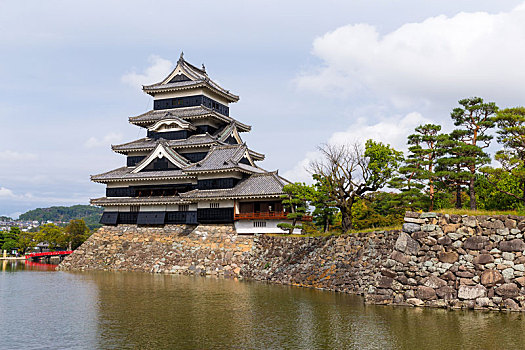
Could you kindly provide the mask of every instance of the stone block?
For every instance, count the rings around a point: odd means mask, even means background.
[[[420,248],[420,244],[415,240],[410,237],[407,233],[403,232],[401,232],[395,244],[395,249],[396,249],[401,252],[408,254],[414,255],[418,252]],[[403,226],[408,225],[407,223]]]
[[[385,276],[381,276],[378,281],[377,287],[382,288],[391,288],[393,280],[393,278]]]
[[[438,256],[439,261],[443,262],[444,263],[453,263],[458,261],[459,257],[458,253],[457,253],[453,251],[449,252],[441,251],[443,252],[439,252],[437,256]]]
[[[417,298],[409,298],[406,300],[408,304],[415,306],[423,306],[424,304],[424,303],[421,299]]]
[[[503,275],[498,271],[492,269],[488,269],[483,272],[481,276],[481,284],[488,287],[494,286],[497,284],[503,283],[504,281]]]
[[[521,309],[520,308],[518,304],[512,299],[506,299],[503,301],[503,305],[508,309],[513,311],[517,311]]]
[[[481,285],[477,284],[479,285],[469,286],[463,285],[459,287],[458,294],[458,298],[467,300],[471,300],[486,296],[487,295],[487,291],[485,287]]]
[[[418,286],[415,292],[416,299],[417,298],[423,300],[433,300],[437,298],[436,293],[436,292],[433,288],[425,286]]]
[[[421,225],[414,223],[404,223],[403,226],[402,230],[407,233],[411,233],[416,232],[421,230]]]
[[[436,276],[432,275],[428,276],[423,282],[423,285],[430,288],[437,289],[439,288],[447,285],[447,282],[444,280]]]
[[[444,236],[439,238],[438,238],[437,242],[441,245],[445,246],[453,244],[452,243],[452,239],[448,236]]]
[[[501,251],[508,252],[514,252],[521,251],[525,250],[525,242],[521,239],[512,239],[514,240],[506,241],[501,241],[499,244],[499,248]]]
[[[508,282],[514,279],[514,269],[512,268],[507,268],[502,271],[502,273],[503,277],[506,282]]]
[[[454,241],[460,240],[463,236],[463,234],[455,232],[451,232],[446,235]]]
[[[479,250],[483,249],[484,245],[488,243],[489,240],[488,237],[482,236],[471,236],[473,237],[468,237],[463,243],[463,249]]]
[[[403,264],[408,264],[409,260],[410,262],[410,257],[402,253],[397,251],[393,251],[391,255],[391,259],[392,259]]]
[[[425,224],[426,222],[426,220],[424,219],[415,218],[405,217],[404,220],[407,223],[421,224]]]
[[[457,231],[461,225],[459,224],[447,224],[442,227],[443,231],[445,234],[452,233]]]
[[[519,294],[519,290],[518,286],[514,283],[505,283],[495,289],[496,294],[504,298],[513,298],[518,296]]]
[[[494,262],[494,257],[490,254],[480,254],[474,258],[472,262],[475,264],[483,265],[486,264]]]
[[[427,232],[429,232],[433,231],[437,229],[437,226],[432,224],[425,224],[421,226],[421,230]]]
[[[475,228],[476,227],[478,223],[476,217],[464,217],[462,221],[463,225],[471,228]]]
[[[437,213],[433,212],[425,212],[420,215],[420,218],[437,218]]]
[[[504,260],[513,261],[515,257],[515,254],[508,252],[503,252],[502,255],[501,255]]]
[[[525,287],[525,277],[518,277],[520,278],[516,278],[515,281],[520,287]]]

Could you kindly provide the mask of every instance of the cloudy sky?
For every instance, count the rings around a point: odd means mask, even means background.
[[[127,122],[127,118],[152,108],[151,98],[141,92],[140,85],[158,81],[168,74],[183,49],[187,60],[197,65],[204,63],[211,77],[242,98],[230,108],[232,116],[254,127],[251,133],[242,135],[252,149],[268,156],[261,166],[270,170],[277,169],[292,181],[308,180],[304,167],[315,154],[316,146],[324,142],[351,142],[372,137],[404,150],[406,137],[419,124],[430,121],[441,123],[450,130],[449,113],[461,97],[481,96],[503,107],[525,104],[525,2],[506,0],[427,0],[397,1],[393,0],[259,1],[134,1],[33,1],[1,0],[0,7],[0,215],[16,216],[30,208],[87,203],[89,198],[103,196],[105,186],[89,182],[89,176],[124,165],[125,157],[111,152],[110,145],[143,137],[145,132]]]

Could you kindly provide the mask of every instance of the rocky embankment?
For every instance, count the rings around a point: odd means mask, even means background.
[[[251,252],[253,241],[251,237],[238,236],[235,232],[233,225],[167,225],[163,227],[138,227],[134,225],[120,225],[118,226],[105,226],[97,231],[81,246],[65,259],[59,266],[59,270],[97,270],[134,271],[158,273],[170,273],[204,275],[237,276]]]
[[[525,243],[523,239],[523,233],[525,229],[525,218],[510,215],[496,216],[465,216],[429,213],[420,214],[408,212],[405,218],[405,223],[392,252],[381,268],[381,276],[374,285],[370,286],[366,295],[368,302],[377,303],[439,307],[525,311]]]
[[[254,236],[237,235],[232,225],[204,225],[194,226],[172,225],[160,228],[120,225],[116,227],[102,227],[58,267],[63,270],[113,270],[206,275],[237,277],[274,283],[308,287],[364,295],[368,303],[436,307],[525,311],[525,217],[510,216],[464,216],[443,214],[407,212],[402,231],[384,231],[325,237],[277,236],[262,235]]]

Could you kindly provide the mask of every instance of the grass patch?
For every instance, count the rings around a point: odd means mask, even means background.
[[[342,231],[336,231],[322,232],[303,234],[269,234],[270,236],[289,237],[321,237],[336,236],[343,235]],[[369,233],[379,231],[385,231],[400,230],[402,227],[402,225],[393,225],[395,226],[382,227],[350,230],[345,235],[349,235],[357,233]]]
[[[525,216],[525,210],[480,210],[461,209],[447,208],[449,209],[444,209],[436,211],[437,213],[448,214],[462,215],[475,216],[481,216],[504,215],[510,215]]]

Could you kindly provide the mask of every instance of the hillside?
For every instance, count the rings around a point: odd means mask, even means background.
[[[60,206],[55,206],[47,208],[37,208],[20,215],[19,220],[28,221],[36,220],[39,221],[57,221],[68,222],[74,219],[83,219],[90,228],[91,229],[102,226],[99,223],[103,210],[102,208],[85,205],[75,205],[70,207]]]

